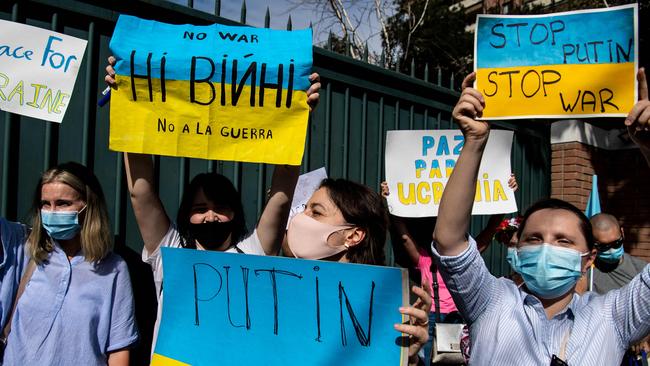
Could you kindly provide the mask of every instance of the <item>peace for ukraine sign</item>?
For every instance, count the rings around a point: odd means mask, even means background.
[[[302,159],[309,109],[306,101],[312,62],[312,30],[281,31],[248,27],[237,27],[215,24],[206,26],[174,25],[120,15],[109,46],[118,61],[115,66],[117,86],[111,97],[111,111],[110,148],[119,151],[211,159],[298,165]]]
[[[61,122],[64,116],[71,98],[75,82],[84,54],[87,41],[41,28],[4,20],[0,20],[0,110],[54,122]]]
[[[497,119],[540,117],[552,118],[575,117],[604,117],[625,116],[637,100],[636,76],[638,51],[637,30],[637,4],[609,8],[532,16],[479,15],[477,22],[474,65],[477,75],[475,87],[484,95],[486,102],[483,119]]]

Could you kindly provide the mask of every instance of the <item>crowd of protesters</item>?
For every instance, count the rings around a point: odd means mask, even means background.
[[[435,323],[464,323],[469,335],[462,362],[478,365],[619,365],[625,353],[646,351],[650,324],[650,266],[624,252],[624,231],[614,216],[602,214],[589,219],[573,205],[557,199],[544,199],[530,206],[509,236],[498,231],[503,215],[493,216],[484,231],[475,238],[467,235],[479,166],[490,131],[490,123],[479,119],[486,103],[480,92],[472,87],[473,73],[463,81],[463,91],[452,113],[466,141],[443,195],[437,219],[413,220],[389,216],[383,196],[390,194],[384,185],[381,193],[346,179],[325,179],[300,213],[289,220],[290,205],[299,174],[299,166],[275,166],[268,201],[252,232],[247,231],[241,197],[228,178],[216,173],[197,174],[185,190],[175,220],[169,217],[155,190],[153,157],[125,152],[125,169],[132,206],[143,242],[142,260],[151,266],[158,303],[154,340],[160,321],[164,278],[160,250],[162,246],[270,256],[281,255],[307,259],[386,266],[384,248],[389,231],[396,251],[404,253],[402,265],[416,272],[412,306],[395,309],[411,320],[393,328],[409,337],[408,365],[431,364]],[[0,219],[0,324],[3,328],[4,365],[126,365],[139,337],[131,281],[125,262],[113,250],[112,236],[102,188],[92,171],[78,163],[65,163],[45,171],[35,185],[31,222],[24,225]],[[650,105],[644,69],[638,71],[639,99],[625,121],[630,135],[650,164]],[[480,254],[496,235],[508,248],[507,260],[516,276],[496,279],[488,270]],[[313,73],[307,101],[312,109],[319,103],[319,76]],[[593,291],[579,285],[593,263]],[[106,81],[114,85],[114,59],[110,57]],[[513,175],[509,183],[511,189],[518,189]]]

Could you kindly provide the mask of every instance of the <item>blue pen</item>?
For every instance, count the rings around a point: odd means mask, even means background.
[[[108,86],[102,91],[102,97],[97,103],[99,107],[103,107],[110,99],[111,92],[111,88],[112,87]]]

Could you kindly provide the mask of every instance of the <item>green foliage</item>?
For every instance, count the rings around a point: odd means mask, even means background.
[[[438,65],[444,72],[465,73],[471,69],[471,57],[473,46],[473,34],[465,30],[468,20],[463,9],[453,10],[452,6],[455,1],[443,0],[429,0],[426,11],[418,28],[409,35],[410,32],[422,14],[426,0],[396,0],[397,12],[388,19],[388,24],[390,43],[397,46],[393,60],[398,60],[401,70],[410,71],[411,58],[416,60],[416,75],[422,75],[425,62],[434,68]]]
[[[473,16],[469,17],[461,6],[454,5],[455,1],[443,0],[422,0],[394,0],[397,12],[388,19],[389,39],[383,41],[385,46],[387,41],[394,46],[393,65],[399,61],[401,71],[410,72],[411,60],[415,59],[415,75],[422,77],[424,66],[427,63],[432,71],[437,66],[441,68],[445,74],[453,73],[459,75],[465,75],[473,69],[473,46],[474,34],[466,28],[475,21]],[[601,0],[556,0],[551,6],[531,5],[515,6],[508,9],[508,14],[539,14],[605,7],[605,2]],[[650,67],[649,21],[650,15],[650,1],[640,1],[639,6],[639,53],[640,65]],[[636,2],[628,0],[606,0],[609,6],[623,5]],[[504,12],[502,6],[485,10],[486,13],[497,14]],[[423,11],[425,4],[428,5],[421,23],[415,30],[411,32]]]

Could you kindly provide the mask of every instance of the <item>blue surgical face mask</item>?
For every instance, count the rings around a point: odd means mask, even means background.
[[[515,271],[516,269],[517,253],[517,249],[514,247],[508,247],[507,250],[506,260]]]
[[[68,240],[73,238],[80,232],[81,228],[78,218],[79,213],[85,209],[85,205],[79,212],[75,211],[49,211],[41,209],[41,219],[43,227],[51,238],[57,240]]]
[[[605,262],[614,263],[618,262],[623,255],[624,254],[624,250],[623,246],[621,246],[615,249],[613,248],[603,252],[599,252],[597,255],[597,258]]]
[[[556,298],[567,293],[575,284],[582,275],[581,268],[581,259],[590,253],[581,253],[572,249],[555,246],[547,243],[539,245],[533,245],[521,247],[516,253],[514,264],[515,271],[521,275],[527,287],[531,292],[539,297],[546,299]]]

